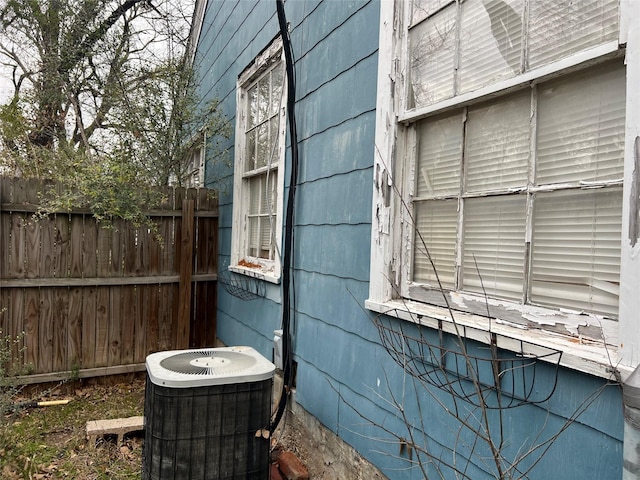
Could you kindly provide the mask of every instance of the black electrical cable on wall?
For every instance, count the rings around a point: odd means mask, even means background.
[[[291,294],[293,262],[292,256],[294,231],[294,204],[297,182],[299,160],[298,155],[298,143],[295,112],[295,80],[293,58],[283,0],[276,0],[277,13],[285,58],[285,64],[287,80],[287,103],[286,108],[291,144],[291,174],[286,207],[284,241],[282,252],[282,284],[283,288],[282,305],[283,377],[283,386],[278,408],[269,428],[272,433],[279,424],[285,409],[293,372],[293,357],[290,327],[292,308]]]

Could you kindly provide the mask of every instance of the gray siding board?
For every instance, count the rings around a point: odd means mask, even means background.
[[[370,247],[366,233],[370,231],[370,225],[366,224],[361,225],[305,226],[298,227],[296,231],[296,254],[295,267],[298,269],[362,281],[368,281],[369,275],[369,267]]]
[[[321,133],[316,133],[300,142],[299,148],[301,160],[299,179],[301,183],[322,179],[356,170],[371,168],[374,154],[375,118],[375,111],[369,111],[360,114],[328,129]],[[371,174],[369,184],[372,189],[372,174]]]
[[[372,168],[367,168],[362,170],[354,170],[348,173],[334,175],[335,176],[304,183],[300,186],[296,215],[300,220],[295,224],[299,226],[306,225],[327,226],[343,224],[352,225],[371,224],[371,215],[370,211],[371,204],[372,186],[365,181],[372,178]]]

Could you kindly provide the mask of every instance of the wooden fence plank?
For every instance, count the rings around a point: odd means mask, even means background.
[[[10,229],[11,240],[10,241],[10,254],[8,278],[25,278],[25,274],[26,240],[26,227],[24,223],[24,217],[21,215],[13,214],[11,219],[12,221]]]
[[[194,203],[193,199],[187,199],[183,201],[183,207],[181,237],[181,248],[179,260],[180,270],[180,279],[178,307],[178,323],[177,342],[178,348],[188,348],[189,344],[189,327],[191,322],[192,286],[191,281],[193,269],[194,219],[193,215],[194,209]]]
[[[98,342],[97,333],[97,288],[85,288],[80,291],[82,291],[82,310],[81,312],[82,334],[80,362],[82,368],[89,368],[96,365],[96,354]]]
[[[20,289],[10,299],[8,312],[11,320],[7,330],[2,334],[8,336],[12,344],[10,349],[11,353],[10,362],[10,370],[19,369],[18,359],[22,359],[21,349],[24,345],[24,339],[21,333],[25,330],[23,321],[24,317],[25,305],[24,290]]]
[[[39,258],[38,263],[39,273],[38,278],[49,278],[55,276],[55,269],[54,248],[56,240],[56,226],[52,219],[48,217],[39,220],[40,238]]]
[[[160,285],[151,285],[143,287],[148,289],[149,300],[148,303],[147,332],[146,349],[149,354],[160,350],[159,335],[159,310],[160,306],[159,301],[161,291],[160,290]]]
[[[69,269],[68,276],[79,278],[84,277],[83,272],[84,236],[85,232],[84,225],[84,215],[71,215],[69,222]]]
[[[139,363],[144,362],[147,354],[147,332],[150,327],[149,323],[150,319],[149,308],[150,310],[149,300],[149,286],[143,285],[145,286],[137,286],[135,299],[137,315],[136,316],[136,323],[134,327],[135,333],[134,342],[133,363]]]
[[[36,369],[38,364],[39,344],[39,337],[40,301],[40,291],[37,289],[25,289],[25,308],[24,323],[25,345],[25,365],[30,369]]]
[[[68,300],[67,338],[66,359],[65,357],[66,365],[65,369],[70,370],[77,370],[82,364],[82,356],[83,350],[82,346],[83,328],[83,314],[82,310],[83,304],[83,289],[79,288],[67,288]]]
[[[121,306],[120,304],[121,328],[120,334],[121,340],[121,353],[120,364],[127,364],[134,363],[134,337],[136,333],[135,326],[138,323],[137,318],[138,311],[137,310],[136,293],[136,286],[121,286]]]
[[[171,305],[173,300],[173,290],[171,285],[160,285],[160,293],[158,301],[159,306],[158,325],[159,323],[158,334],[158,350],[171,350],[173,346],[172,338],[175,338],[174,332],[172,332],[172,323],[173,318]]]
[[[84,215],[83,218],[84,223],[83,234],[82,261],[82,278],[88,278],[95,277],[97,273],[97,250],[98,226],[94,218],[90,216]]]
[[[52,371],[63,371],[68,369],[67,364],[68,354],[69,320],[68,316],[69,308],[69,288],[57,288],[53,290],[53,308],[51,315],[53,322],[53,328],[51,334],[53,342],[52,347]]]
[[[56,322],[53,315],[54,301],[53,296],[53,290],[49,289],[41,289],[40,301],[41,307],[39,313],[40,313],[38,334],[38,361],[36,373],[48,373],[53,371],[53,329]]]
[[[65,278],[69,277],[70,263],[71,263],[70,254],[70,233],[69,228],[70,220],[68,215],[62,214],[56,214],[54,220],[56,228],[55,233],[54,255],[55,261],[55,276],[61,278]]]
[[[109,318],[110,310],[109,306],[110,292],[110,288],[106,287],[100,287],[96,289],[96,305],[95,348],[95,366],[100,367],[107,366],[109,359]]]

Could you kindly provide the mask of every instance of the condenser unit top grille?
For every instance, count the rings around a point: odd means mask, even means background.
[[[276,367],[251,347],[221,347],[217,348],[194,350],[180,350],[160,352],[149,355],[146,360],[147,371],[152,382],[157,385],[177,388],[254,382],[264,380],[272,377]]]

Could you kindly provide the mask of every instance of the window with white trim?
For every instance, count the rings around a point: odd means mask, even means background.
[[[235,151],[232,256],[230,269],[236,272],[255,275],[277,283],[280,275],[279,249],[281,238],[283,191],[283,172],[285,132],[285,112],[286,96],[284,64],[281,41],[277,39],[252,62],[239,77],[237,92],[237,110]]]
[[[619,302],[626,101],[626,68],[623,61],[624,45],[619,45],[619,2],[615,0],[455,0],[398,0],[382,8],[376,164],[370,300],[368,306],[381,312],[401,303],[406,311],[417,305],[444,306],[440,285],[446,291],[454,310],[501,319],[528,328],[534,323],[562,333],[597,337],[615,329]],[[575,318],[586,317],[585,324],[597,327],[579,332]],[[570,317],[571,325],[556,327]]]
[[[187,155],[186,166],[186,176],[185,183],[187,187],[204,187],[205,183],[205,179],[204,175],[205,171],[206,133],[204,130],[198,133],[192,141]]]

